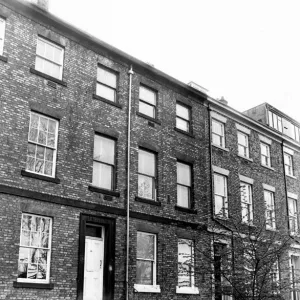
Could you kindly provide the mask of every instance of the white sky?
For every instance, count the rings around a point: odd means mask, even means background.
[[[211,96],[217,98],[224,96],[231,106],[241,112],[262,103],[267,102],[299,121],[300,95],[300,0],[150,0],[50,0],[50,12],[81,29],[143,61],[151,63],[158,69],[186,83],[193,81],[208,89]]]

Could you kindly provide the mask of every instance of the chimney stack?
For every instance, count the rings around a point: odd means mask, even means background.
[[[27,0],[31,3],[37,6],[41,9],[45,11],[48,11],[49,9],[49,0]]]

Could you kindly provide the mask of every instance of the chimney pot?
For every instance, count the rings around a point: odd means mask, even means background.
[[[219,98],[219,102],[225,105],[228,105],[228,101],[225,99],[224,99],[223,95],[220,100]]]
[[[30,0],[28,1],[36,5],[37,6],[41,9],[47,11],[49,10],[49,0]]]

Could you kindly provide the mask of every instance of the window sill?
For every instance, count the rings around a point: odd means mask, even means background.
[[[160,287],[159,285],[146,285],[134,284],[134,288],[136,292],[154,293],[159,293],[161,292]]]
[[[292,175],[286,174],[286,176],[290,178],[296,179],[298,178]]]
[[[185,131],[177,128],[178,127],[174,127],[174,130],[180,133],[188,136],[192,138],[195,138],[195,136],[190,132]]]
[[[136,112],[137,117],[138,116],[146,119],[157,124],[161,125],[161,122],[157,119],[150,117],[142,113],[138,112]]]
[[[199,289],[196,287],[180,287],[176,286],[176,294],[199,294]]]
[[[176,205],[175,206],[175,210],[177,210],[183,212],[194,214],[197,214],[197,211],[193,209],[189,208]]]
[[[211,145],[219,149],[229,152],[229,149],[215,144],[213,144]]]
[[[136,196],[135,199],[135,201],[144,203],[151,204],[149,205],[161,206],[161,202],[149,199]]]
[[[34,173],[26,171],[27,170],[22,169],[21,171],[21,175],[23,176],[37,179],[50,182],[58,184],[60,184],[60,179],[58,178],[49,177],[47,176]]]
[[[222,220],[226,220],[226,221],[230,218],[223,216],[219,215],[215,215],[214,213],[214,218],[217,219]]]
[[[95,99],[103,102],[116,107],[122,109],[123,107],[123,106],[116,102],[111,101],[99,96],[95,94],[93,94],[93,99]]]
[[[115,191],[111,190],[104,189],[93,185],[91,183],[88,187],[88,190],[92,191],[90,192],[95,192],[103,194],[112,196],[116,197],[120,197],[120,192]]]
[[[20,282],[14,281],[13,283],[13,287],[16,288],[27,288],[44,289],[52,289],[54,288],[54,284],[52,283],[42,283],[24,282]]]
[[[6,62],[7,63],[8,62],[8,58],[2,55],[0,55],[0,61]]]
[[[253,159],[249,158],[250,157],[243,156],[239,154],[238,153],[238,157],[242,158],[248,161],[253,162]]]
[[[261,166],[274,171],[275,169],[270,166],[265,165],[261,164]]]
[[[54,77],[50,76],[31,67],[30,70],[31,73],[37,75],[46,79],[54,82],[63,86],[67,87],[67,83],[61,80]]]
[[[277,232],[277,229],[275,228],[270,228],[266,227],[266,230],[274,232]]]

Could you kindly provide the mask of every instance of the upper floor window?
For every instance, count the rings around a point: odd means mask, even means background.
[[[291,233],[297,233],[298,231],[298,214],[297,203],[297,199],[289,198],[288,199],[288,209],[289,221],[289,225]]]
[[[270,146],[267,144],[261,142],[260,144],[261,152],[261,164],[265,166],[271,167],[271,161],[270,150]]]
[[[4,19],[0,17],[0,55],[4,54],[3,53],[4,42],[5,32],[5,21]]]
[[[177,161],[177,204],[182,207],[190,208],[191,206],[191,181],[192,183],[191,176],[191,166],[187,164],[180,162]]]
[[[240,185],[241,200],[242,212],[242,221],[249,224],[253,222],[253,211],[252,192],[252,187],[250,184],[243,182],[241,182]]]
[[[216,173],[214,173],[214,202],[215,215],[227,218],[228,216],[228,208],[227,189],[227,177],[223,175]]]
[[[110,71],[105,68],[98,66],[97,71],[97,81],[96,94],[101,97],[110,101],[115,102],[116,102],[116,98],[117,78],[117,74],[114,72]]]
[[[27,161],[26,166],[27,171],[53,177],[55,176],[56,154],[57,145],[58,127],[58,121],[37,113],[31,112],[30,117],[30,121],[28,139]]]
[[[225,146],[225,134],[224,127],[225,127],[224,123],[221,122],[214,119],[212,119],[212,142],[213,144],[224,148]]]
[[[156,199],[156,156],[154,153],[140,149],[139,148],[138,159],[138,196],[141,197],[154,200]]]
[[[156,118],[156,101],[157,96],[156,92],[150,89],[143,86],[140,86],[139,91],[139,112],[152,118]]]
[[[284,153],[284,162],[286,175],[294,176],[293,175],[293,157],[292,155],[288,153]]]
[[[276,229],[275,214],[275,209],[274,194],[272,191],[264,190],[264,198],[266,210],[266,228],[269,229]]]
[[[270,111],[269,112],[269,126],[270,126],[279,131],[282,132],[282,118],[280,117],[276,114]]]
[[[35,68],[36,70],[58,79],[61,80],[62,78],[63,67],[64,49],[56,44],[49,41],[38,36],[37,42],[36,57]]]
[[[22,215],[20,238],[19,256],[18,265],[18,277],[17,281],[24,282],[49,283],[50,279],[50,260],[51,246],[52,224],[52,219],[48,217],[40,216],[24,213]]]
[[[114,190],[115,182],[115,140],[110,138],[105,137],[100,135],[94,135],[94,143],[93,166],[93,185],[109,190]]]
[[[189,108],[181,104],[177,103],[176,104],[176,128],[188,132],[190,132],[190,116],[191,112]]]
[[[245,157],[249,158],[249,139],[248,135],[242,132],[238,131],[238,151],[239,155]]]

